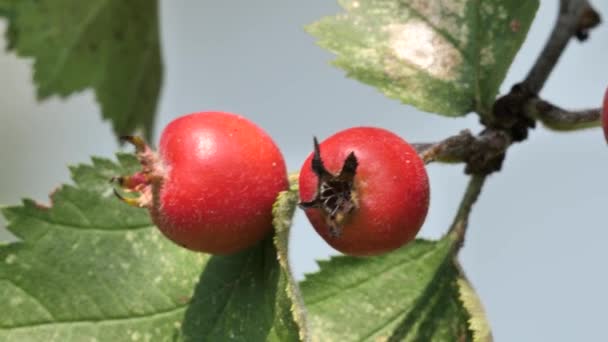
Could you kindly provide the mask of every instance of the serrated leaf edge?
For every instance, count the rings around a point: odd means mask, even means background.
[[[289,236],[289,232],[298,201],[298,194],[297,175],[290,175],[290,186],[288,190],[280,192],[273,206],[273,225],[275,229],[275,233],[273,241],[277,250],[277,258],[281,267],[287,276],[287,285],[286,292],[292,303],[291,310],[292,316],[299,329],[298,333],[300,340],[306,342],[310,341],[307,325],[306,313],[304,304],[299,287],[293,276],[289,263],[288,256],[287,244]],[[285,245],[281,242],[285,240]]]
[[[158,111],[160,92],[162,88],[163,80],[163,61],[162,51],[160,47],[160,41],[149,46],[144,57],[139,65],[141,69],[138,77],[136,77],[140,86],[144,83],[139,80],[145,75],[145,68],[149,62],[151,51],[158,48],[160,59],[160,66],[159,84],[155,96],[153,113],[148,123],[142,122],[141,118],[135,118],[127,116],[126,125],[132,121],[136,122],[128,132],[119,131],[119,121],[112,116],[107,104],[102,101],[99,85],[91,82],[85,85],[81,85],[67,92],[58,90],[54,91],[43,92],[43,82],[49,81],[39,79],[38,72],[40,61],[32,52],[23,52],[18,49],[16,41],[11,40],[10,33],[15,23],[13,23],[16,9],[7,5],[7,7],[0,7],[0,19],[5,18],[8,22],[5,34],[7,44],[4,51],[14,53],[17,57],[29,59],[33,59],[34,63],[31,66],[33,75],[32,80],[35,87],[36,99],[39,103],[54,97],[64,100],[85,90],[93,91],[96,103],[99,107],[102,120],[110,123],[116,136],[128,133],[136,134],[140,130],[148,140],[151,140],[156,120],[156,116]],[[157,35],[158,40],[160,40],[159,29],[158,4],[154,1],[152,6],[157,6],[155,10],[157,19],[149,31],[149,35]],[[107,1],[96,8],[94,8],[91,15],[84,20],[86,21],[94,19],[107,3]],[[65,54],[69,56],[74,48],[75,43],[65,49],[69,50]]]
[[[19,330],[53,326],[72,325],[111,324],[131,321],[146,320],[152,318],[176,315],[186,311],[188,303],[181,303],[176,301],[173,308],[145,314],[126,316],[112,316],[99,319],[59,320],[54,317],[49,313],[52,320],[21,325],[15,325],[8,327],[0,327],[0,331],[8,330],[15,331]],[[10,229],[14,224],[17,216],[13,211],[18,210],[28,205],[36,206],[38,210],[47,210],[51,209],[53,205],[52,200],[53,194],[58,191],[70,188],[80,191],[87,191],[78,184],[70,184],[62,183],[49,194],[48,198],[52,201],[48,206],[40,204],[32,199],[26,198],[22,200],[20,205],[8,205],[0,204],[0,219],[6,220],[6,230],[16,236],[14,231]],[[118,153],[124,158],[117,161],[105,157],[91,156],[91,164],[83,163],[79,163],[67,166],[70,171],[70,181],[75,183],[73,169],[84,167],[93,167],[97,161],[102,161],[109,162],[119,167],[124,167],[123,161],[127,156],[132,158],[132,154]],[[0,241],[0,249],[16,246],[22,246],[32,243],[19,238],[14,241]],[[152,225],[147,225],[136,228],[148,229],[155,227]],[[7,279],[0,279],[13,283],[15,287],[22,289],[19,285]],[[38,301],[37,297],[27,294],[34,300]]]
[[[493,338],[490,325],[482,303],[479,297],[475,291],[472,285],[464,273],[460,264],[456,263],[459,276],[457,281],[459,292],[459,298],[465,308],[469,314],[468,325],[473,334],[473,342],[493,342]]]

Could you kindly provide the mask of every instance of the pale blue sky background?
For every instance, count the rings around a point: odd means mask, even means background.
[[[469,235],[461,255],[463,265],[484,303],[497,341],[608,341],[606,309],[608,305],[607,245],[608,150],[599,129],[567,134],[550,132],[539,126],[525,143],[514,146],[509,152],[503,171],[490,177],[471,218]],[[475,115],[454,119],[424,113],[384,97],[377,90],[344,77],[344,73],[328,64],[333,56],[314,45],[314,40],[303,31],[303,25],[340,10],[334,1],[259,0],[255,1],[161,0],[162,34],[166,70],[156,133],[176,116],[195,111],[217,109],[242,113],[266,129],[284,151],[290,170],[297,170],[311,148],[312,134],[322,138],[353,125],[371,125],[389,128],[411,142],[438,140],[466,128],[479,130]],[[63,101],[55,98],[37,105],[31,80],[30,62],[0,52],[0,204],[17,204],[23,196],[45,201],[49,192],[69,178],[66,164],[87,162],[91,155],[110,157],[119,150],[108,123],[102,121],[90,90]],[[587,44],[572,42],[541,95],[567,108],[599,107],[608,78],[608,24],[594,30]],[[461,166],[432,165],[428,168],[432,189],[431,211],[420,236],[437,238],[447,229],[465,185]],[[529,36],[508,75],[502,91],[523,77],[543,45],[557,13],[557,0],[543,2]],[[334,253],[310,228],[299,212],[293,231],[291,257],[297,277],[316,269],[315,260]],[[597,8],[608,18],[608,2],[594,1]],[[0,20],[0,33],[7,25]]]

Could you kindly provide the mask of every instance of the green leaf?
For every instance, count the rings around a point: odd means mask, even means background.
[[[183,327],[184,339],[190,341],[295,341],[307,338],[302,308],[297,287],[291,275],[287,259],[287,239],[292,216],[297,203],[297,193],[293,190],[281,193],[274,207],[274,222],[276,233],[252,248],[231,256],[216,256],[211,258],[197,286],[192,303],[187,312]]]
[[[506,72],[525,37],[538,7],[538,0],[402,0],[338,0],[347,13],[325,18],[309,26],[308,31],[319,39],[319,45],[337,54],[336,65],[347,71],[348,76],[375,87],[390,97],[415,106],[422,110],[452,116],[463,115],[474,110],[483,115],[488,114]]]
[[[296,340],[309,341],[308,334],[306,316],[304,306],[299,287],[293,276],[289,262],[288,251],[289,235],[294,213],[299,200],[298,191],[298,174],[290,176],[290,189],[281,193],[278,197],[273,207],[273,223],[275,230],[274,244],[277,251],[277,258],[281,267],[281,272],[279,282],[280,289],[277,300],[277,319],[275,326],[281,329],[275,329],[275,341],[287,341]],[[293,334],[297,331],[297,335]]]
[[[16,0],[0,0],[0,15],[8,15],[10,12],[13,5],[13,2]]]
[[[324,341],[470,341],[472,336],[467,324],[468,315],[459,299],[458,284],[458,271],[452,261],[453,241],[447,238],[434,242],[420,239],[394,252],[382,256],[361,258],[341,256],[319,263],[321,269],[318,273],[307,276],[301,286],[307,308],[313,340]]]
[[[120,135],[130,134],[137,129],[142,129],[147,137],[151,135],[162,78],[162,66],[159,43],[157,2],[144,0],[121,1],[117,0],[91,0],[87,1],[73,0],[0,0],[0,13],[9,19],[8,32],[9,50],[14,50],[20,56],[34,58],[34,79],[39,99],[45,99],[53,95],[64,97],[90,88],[94,90],[104,118],[111,120],[115,132]]]
[[[207,258],[201,254],[187,251],[169,241],[151,224],[146,210],[129,207],[114,198],[108,179],[112,176],[131,173],[139,167],[133,156],[119,155],[119,163],[95,157],[92,164],[72,168],[74,185],[64,185],[51,195],[52,206],[47,207],[26,199],[21,206],[3,208],[2,212],[8,221],[8,228],[20,241],[0,247],[0,308],[0,341],[111,341],[134,340],[163,341],[172,339],[177,333],[194,286]]]

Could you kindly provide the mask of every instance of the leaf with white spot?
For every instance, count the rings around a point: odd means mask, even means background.
[[[159,42],[157,1],[139,0],[124,1],[116,0],[0,0],[0,16],[6,17],[9,22],[7,33],[9,51],[13,50],[20,56],[34,58],[34,79],[39,100],[54,95],[63,97],[88,89],[93,89],[100,105],[103,118],[111,121],[115,132],[120,135],[130,134],[140,128],[148,138],[152,131],[157,103],[162,81],[162,65]]]
[[[472,334],[467,323],[469,315],[459,299],[458,282],[458,271],[452,260],[454,241],[448,238],[437,241],[417,240],[396,251],[381,256],[360,258],[344,256],[335,257],[328,261],[319,262],[320,272],[307,276],[301,285],[311,329],[312,340],[326,342],[341,341],[471,341]]]
[[[318,38],[319,45],[337,54],[336,65],[347,71],[348,76],[376,87],[389,97],[398,99],[426,111],[453,116],[463,115],[472,111],[488,115],[500,85],[514,57],[525,37],[538,7],[538,0],[378,0],[338,0],[346,12],[333,17],[328,17],[307,27],[310,33]]]
[[[35,341],[165,341],[177,336],[187,306],[201,270],[207,259],[205,255],[187,251],[164,238],[150,221],[146,210],[129,207],[114,197],[108,180],[115,175],[130,174],[140,167],[133,156],[119,155],[119,163],[95,157],[92,165],[82,165],[71,169],[75,185],[64,185],[51,195],[51,206],[47,207],[26,199],[23,205],[1,209],[8,222],[8,228],[20,241],[0,246],[0,340],[8,342]]]
[[[303,305],[299,296],[299,290],[291,274],[287,258],[287,245],[289,229],[298,198],[296,189],[292,186],[291,190],[282,192],[277,200],[273,209],[275,232],[274,236],[270,236],[252,248],[234,255],[212,257],[201,277],[191,304],[186,314],[183,329],[183,336],[186,341],[265,341],[283,342],[307,340],[307,336]]]

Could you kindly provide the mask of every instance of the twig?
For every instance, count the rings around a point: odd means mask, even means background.
[[[427,164],[435,161],[448,162],[465,162],[472,146],[476,143],[476,139],[469,130],[463,130],[458,135],[452,136],[440,142],[428,144],[416,144],[416,146],[424,148],[419,153],[422,160]]]
[[[585,32],[599,23],[599,15],[591,8],[586,0],[560,0],[559,15],[553,28],[552,32],[539,57],[523,82],[522,85],[527,91],[533,94],[538,94],[544,85],[571,38],[576,36],[580,32]],[[588,20],[589,15],[582,16],[591,10],[596,16],[598,20],[594,22]]]
[[[597,108],[575,111],[569,111],[561,108],[541,99],[535,98],[529,101],[526,111],[529,115],[541,121],[546,127],[556,130],[573,130],[594,127],[600,126],[601,108]]]
[[[481,119],[488,128],[508,131],[514,143],[527,139],[529,129],[535,127],[535,119],[526,113],[526,109],[530,107],[529,102],[536,98],[543,87],[549,76],[570,40],[575,37],[581,40],[585,39],[590,29],[598,25],[600,21],[599,15],[589,4],[586,0],[560,0],[559,14],[549,38],[540,55],[524,80],[512,87],[511,91],[495,101],[492,109],[493,117]]]
[[[411,143],[412,146],[421,157],[422,159],[422,154],[426,152],[429,149],[437,144],[438,143]]]
[[[473,175],[470,179],[464,195],[457,213],[451,226],[447,234],[455,239],[456,243],[456,251],[462,247],[464,241],[471,211],[480,194],[487,177],[486,175]]]
[[[472,135],[469,130],[463,130],[457,135],[448,138],[438,143],[427,143],[414,145],[423,161],[427,164],[435,161],[452,163],[463,162],[467,164],[465,172],[471,174],[487,174],[499,170],[501,165],[504,154],[511,141],[509,137],[505,132],[497,130],[485,130],[477,136]]]
[[[578,112],[569,112],[538,99],[537,95],[543,87],[549,76],[570,40],[575,37],[581,40],[586,39],[588,31],[600,22],[599,16],[586,0],[561,0],[559,14],[551,34],[540,55],[524,80],[512,88],[511,92],[497,99],[492,108],[493,115],[490,119],[482,118],[482,122],[487,128],[477,136],[473,136],[469,131],[464,131],[457,135],[435,144],[416,144],[415,147],[426,164],[434,161],[463,162],[467,164],[466,172],[473,174],[452,225],[447,233],[455,239],[455,252],[459,250],[464,242],[470,213],[481,191],[488,174],[500,169],[507,149],[512,143],[526,139],[528,129],[534,127],[536,118],[548,125],[576,127],[597,122],[600,113],[597,109]]]
[[[601,20],[599,13],[597,12],[587,3],[587,5],[581,16],[579,22],[579,26],[576,33],[576,38],[580,41],[585,41],[588,37],[589,33],[588,31],[593,28],[600,24]]]

